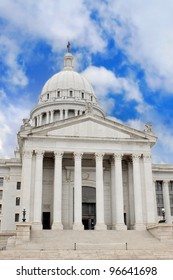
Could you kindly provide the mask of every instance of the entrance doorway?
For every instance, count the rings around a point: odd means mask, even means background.
[[[43,229],[48,229],[46,230],[51,229],[50,222],[50,212],[43,212],[42,222],[43,224]]]
[[[82,222],[84,226],[84,230],[94,230],[94,229],[96,222],[96,192],[95,188],[91,187],[87,187],[86,186],[82,187]]]

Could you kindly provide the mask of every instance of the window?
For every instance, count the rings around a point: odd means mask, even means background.
[[[60,91],[57,91],[57,97],[60,97]]]
[[[0,186],[3,186],[4,180],[4,178],[2,177],[0,177]]]
[[[2,204],[0,204],[0,215],[2,212]]]
[[[171,216],[173,216],[173,181],[171,181],[169,185],[169,192],[170,204],[171,212]]]
[[[19,213],[15,213],[15,222],[19,222]]]
[[[93,97],[91,95],[91,101],[93,101]]]
[[[50,96],[48,92],[47,97],[47,99],[48,101]]]
[[[21,189],[21,182],[17,182],[16,189],[19,190]]]
[[[70,91],[70,97],[74,96],[73,95],[73,91]]]
[[[156,181],[156,194],[157,208],[157,212],[159,216],[162,216],[162,208],[164,208],[163,198],[163,194],[162,181]]]
[[[19,206],[20,204],[20,197],[16,197],[16,206]]]
[[[1,189],[0,191],[0,200],[2,200],[3,195],[3,191]]]
[[[82,99],[84,99],[84,93],[82,91]]]

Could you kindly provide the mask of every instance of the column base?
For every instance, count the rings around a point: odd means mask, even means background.
[[[107,230],[107,226],[103,223],[99,223],[95,225],[95,230]]]
[[[32,225],[32,230],[42,230],[43,228],[42,224],[38,222],[33,222]]]
[[[142,224],[135,224],[134,226],[134,230],[146,230],[146,225]]]
[[[127,226],[125,224],[121,223],[117,224],[119,223],[115,224],[112,225],[112,230],[127,230]]]
[[[55,222],[52,224],[52,230],[63,230],[63,225],[61,223]]]
[[[84,230],[84,225],[81,223],[74,223],[73,226],[73,230],[78,230],[76,231]]]

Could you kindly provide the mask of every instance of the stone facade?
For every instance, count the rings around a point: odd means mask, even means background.
[[[153,133],[151,127],[146,126],[144,131],[138,131],[118,122],[106,118],[104,113],[97,103],[97,99],[91,85],[80,75],[73,70],[73,56],[69,52],[65,56],[63,70],[52,77],[45,85],[40,96],[38,105],[31,112],[30,120],[25,119],[18,134],[19,147],[15,154],[15,159],[0,160],[0,231],[14,231],[18,223],[22,221],[22,210],[26,209],[26,221],[31,226],[32,230],[44,229],[61,230],[65,229],[74,230],[94,229],[99,230],[142,230],[157,224],[165,215],[166,223],[171,224],[173,213],[173,165],[152,165],[151,148],[156,142],[156,137]]]

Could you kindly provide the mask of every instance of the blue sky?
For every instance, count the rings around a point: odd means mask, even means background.
[[[0,157],[13,157],[13,152],[18,143],[16,135],[22,123],[22,119],[28,117],[31,110],[37,103],[40,92],[46,80],[62,68],[67,41],[70,40],[72,52],[75,57],[76,70],[82,73],[93,85],[100,104],[109,116],[116,118],[117,120],[137,129],[143,130],[145,123],[151,123],[158,140],[153,150],[153,163],[173,163],[173,30],[173,0],[147,0],[143,1],[135,0],[102,0],[82,0],[41,0],[37,1],[33,0],[0,0],[0,132]]]

